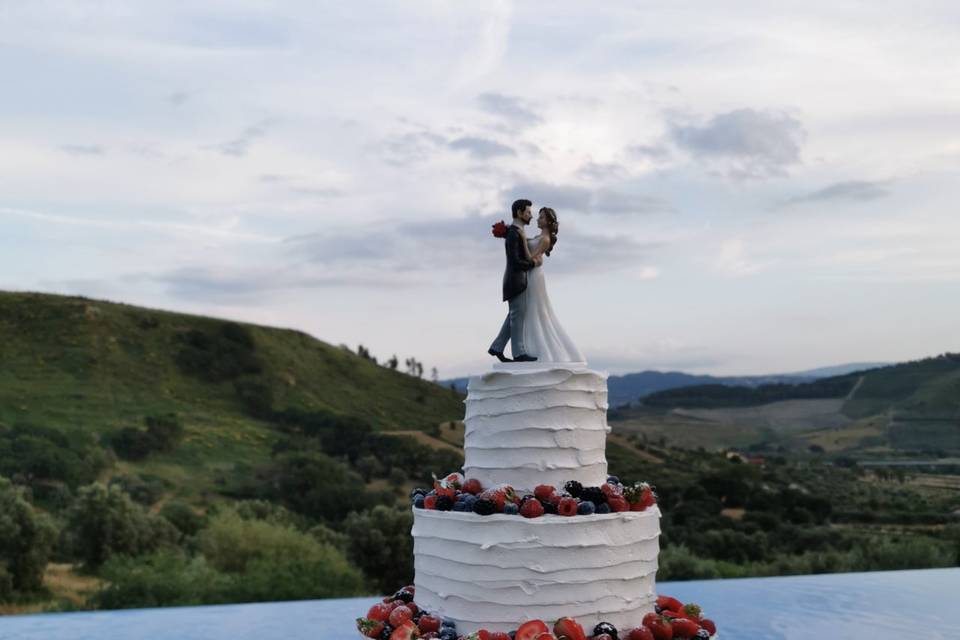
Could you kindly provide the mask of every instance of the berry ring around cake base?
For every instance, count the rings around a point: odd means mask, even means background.
[[[660,512],[655,506],[645,511],[573,516],[548,515],[533,519],[501,514],[488,515],[416,509],[413,527],[417,602],[423,609],[456,622],[458,632],[465,635],[481,629],[509,632],[528,620],[555,620],[570,616],[589,628],[600,622],[610,622],[619,628],[639,625],[644,615],[654,611]]]

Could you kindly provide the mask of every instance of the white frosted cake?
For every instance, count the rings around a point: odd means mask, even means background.
[[[660,513],[655,504],[646,510],[568,516],[547,514],[540,517],[414,509],[415,596],[419,607],[455,621],[458,633],[465,634],[478,630],[509,631],[530,620],[552,620],[571,615],[587,628],[605,621],[622,628],[638,625],[645,614],[654,611]],[[508,484],[520,493],[529,493],[538,485],[552,485],[561,490],[570,479],[595,488],[608,479],[605,454],[607,394],[606,375],[579,365],[538,365],[534,363],[512,363],[470,380],[466,402],[464,477],[478,479],[485,488]]]

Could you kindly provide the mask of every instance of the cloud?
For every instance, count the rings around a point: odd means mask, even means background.
[[[612,162],[606,163],[598,163],[591,160],[585,163],[577,170],[577,174],[585,178],[593,180],[601,180],[622,179],[627,173],[626,168],[621,164]]]
[[[631,156],[640,159],[656,161],[668,159],[670,155],[669,149],[662,145],[647,145],[638,144],[626,147],[626,152]]]
[[[254,141],[265,136],[269,125],[269,121],[262,121],[262,122],[249,126],[237,137],[228,141],[207,147],[209,149],[215,150],[225,155],[236,157],[245,156]]]
[[[786,167],[800,162],[800,146],[805,136],[805,131],[800,122],[786,113],[742,108],[713,116],[707,123],[699,126],[668,123],[670,137],[675,144],[693,154],[694,158],[713,168],[712,172],[721,173],[738,180],[767,178],[786,175]]]
[[[419,163],[425,161],[434,154],[440,146],[446,144],[447,140],[444,136],[425,130],[394,135],[387,138],[382,142],[381,149],[385,162],[391,165],[401,167]]]
[[[852,202],[861,202],[879,199],[890,195],[887,186],[890,181],[873,181],[851,180],[833,183],[825,187],[807,194],[796,196],[788,199],[782,203],[786,206],[804,204],[814,202],[843,201]]]
[[[587,213],[601,213],[618,214],[668,212],[675,210],[670,204],[657,197],[633,194],[606,188],[596,190],[572,185],[558,185],[538,182],[520,183],[509,189],[503,190],[500,195],[502,200],[511,200],[519,198],[525,198],[533,200],[535,210],[542,206],[549,206],[559,211],[570,210]]]
[[[477,99],[482,109],[487,112],[499,116],[508,123],[518,128],[523,128],[533,126],[542,122],[542,118],[536,113],[523,101],[517,97],[496,93],[489,92],[479,95]]]
[[[467,151],[469,155],[475,159],[487,159],[500,156],[515,156],[516,152],[510,147],[492,140],[469,136],[455,139],[448,144],[451,149]]]
[[[59,146],[60,150],[73,155],[102,155],[104,152],[104,148],[100,145],[74,144],[65,144]]]
[[[557,210],[570,209],[580,211],[588,211],[592,200],[592,193],[590,189],[569,185],[557,185],[540,182],[518,183],[511,188],[501,191],[501,199],[505,201],[511,201],[521,198],[532,200],[536,208],[543,206],[549,206]]]

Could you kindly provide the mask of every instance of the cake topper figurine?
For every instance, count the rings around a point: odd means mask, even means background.
[[[505,239],[506,266],[503,281],[503,300],[509,302],[509,310],[499,333],[487,351],[502,362],[511,362],[504,354],[507,342],[511,343],[514,362],[585,363],[585,359],[561,327],[555,315],[547,293],[542,264],[545,257],[549,257],[557,241],[559,226],[556,212],[550,207],[541,207],[536,223],[541,233],[528,240],[522,228],[532,220],[532,201],[521,198],[512,204],[513,223],[507,227],[502,221],[493,225],[493,236]]]

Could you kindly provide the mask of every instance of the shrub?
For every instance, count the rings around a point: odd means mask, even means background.
[[[36,512],[25,496],[23,489],[16,487],[5,478],[0,477],[0,600],[9,599],[16,592],[33,592],[42,588],[43,576],[56,536],[56,530],[52,522],[46,515]]]
[[[108,487],[100,483],[95,483],[80,489],[77,497],[67,514],[66,540],[76,558],[90,568],[98,568],[114,554],[134,555],[144,554],[172,543],[179,537],[177,530],[165,519],[148,514],[119,487],[114,485]]]
[[[413,541],[410,533],[413,522],[413,515],[409,509],[401,509],[380,505],[367,512],[351,514],[344,523],[344,531],[347,535],[349,558],[363,569],[368,578],[379,593],[389,593],[400,585],[410,584],[413,580]]]

